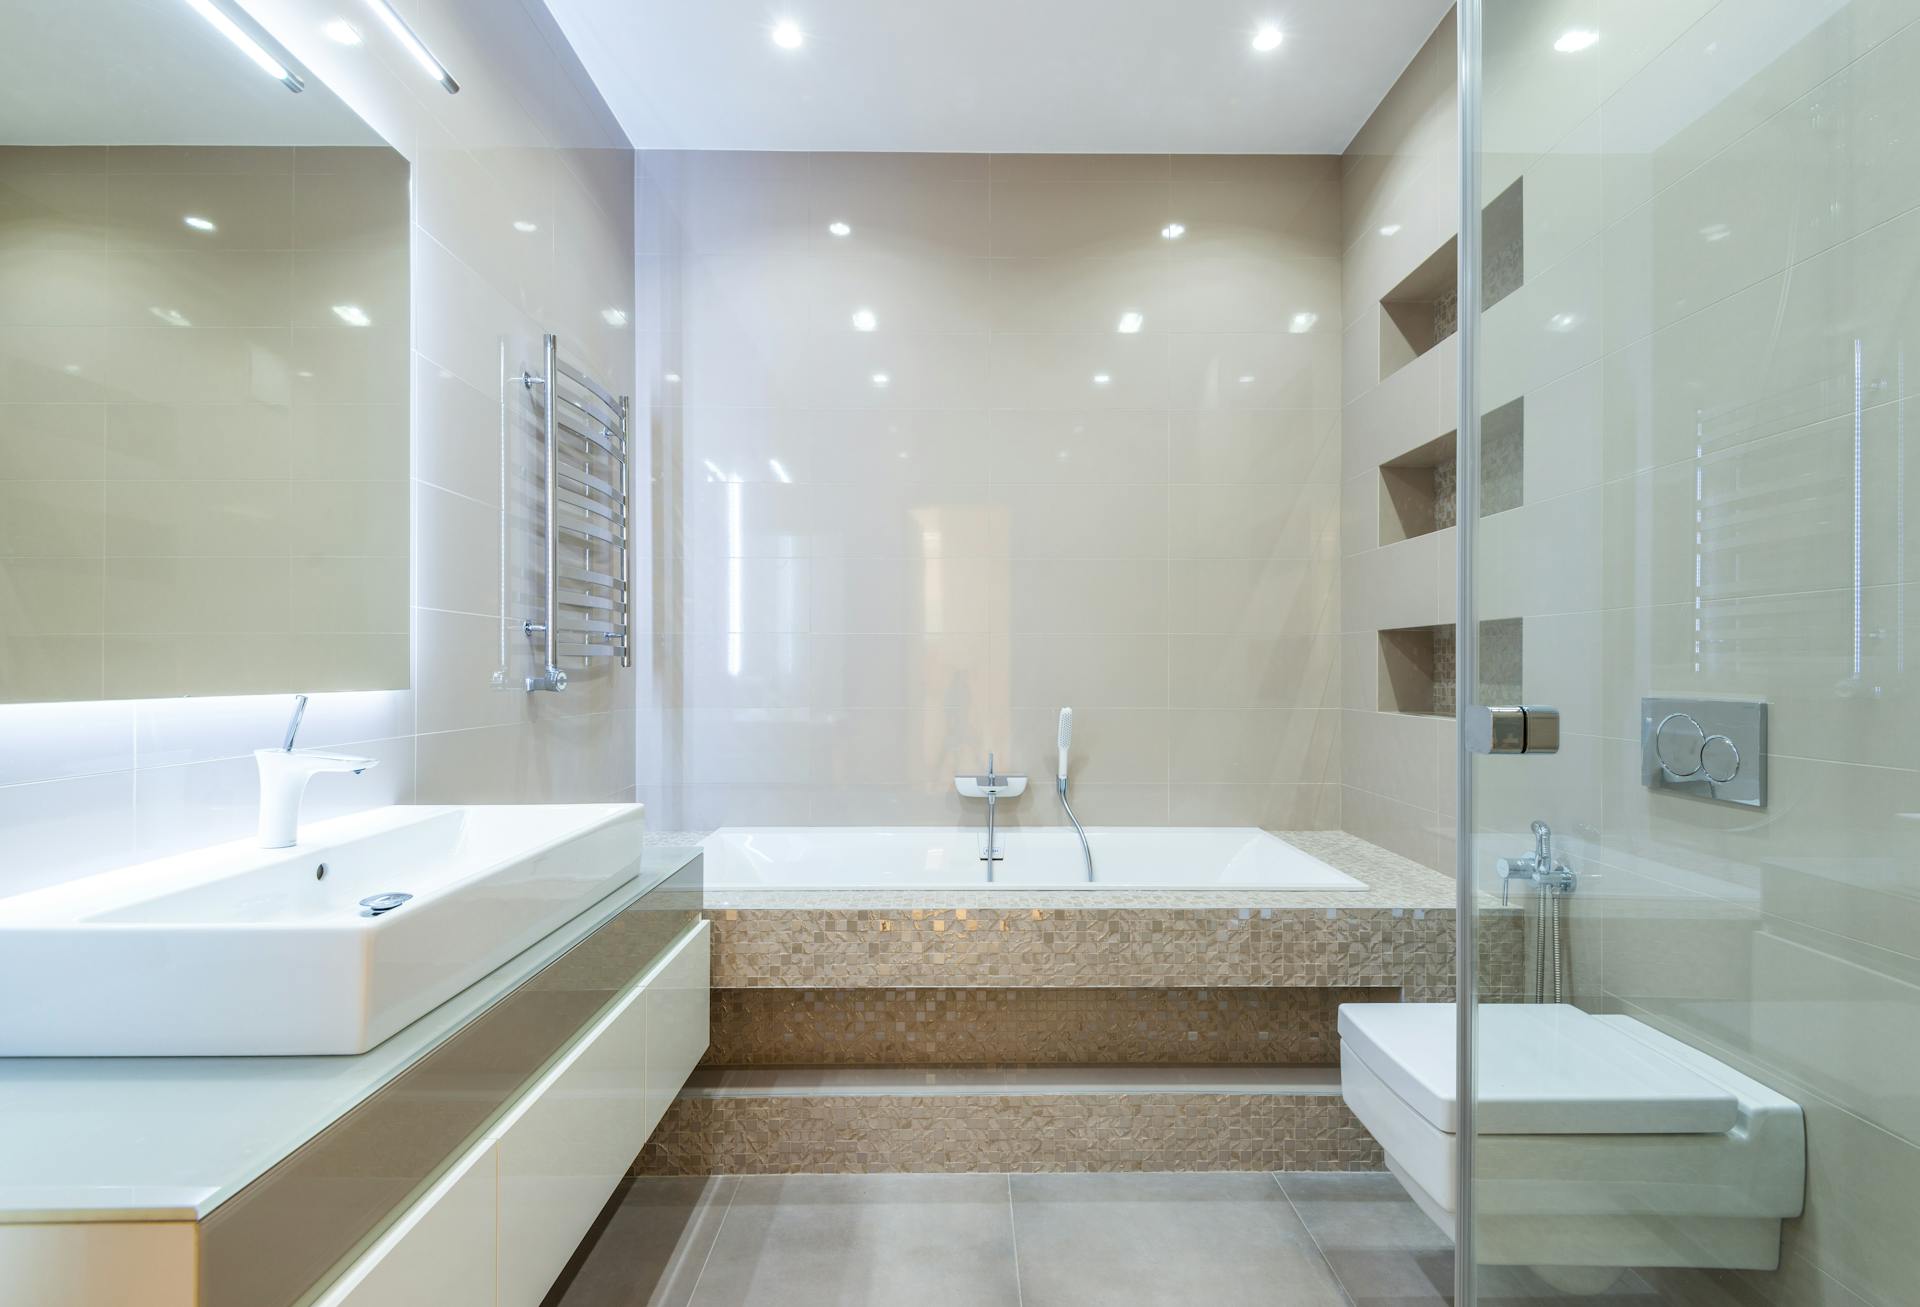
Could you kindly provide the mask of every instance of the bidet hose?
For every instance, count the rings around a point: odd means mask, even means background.
[[[1528,998],[1536,1003],[1559,1003],[1565,1001],[1565,987],[1562,936],[1563,894],[1549,885],[1539,884],[1534,888],[1533,933],[1529,958],[1532,973]]]

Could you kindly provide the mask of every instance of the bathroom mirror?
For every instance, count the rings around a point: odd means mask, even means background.
[[[0,44],[0,702],[397,688],[408,684],[409,167],[406,160],[243,13],[223,0],[24,0],[9,15],[15,39]]]

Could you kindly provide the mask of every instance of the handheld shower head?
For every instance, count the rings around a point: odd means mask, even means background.
[[[1063,781],[1067,778],[1069,751],[1072,733],[1073,710],[1069,707],[1062,709],[1059,716],[1057,740],[1058,750],[1058,778]]]

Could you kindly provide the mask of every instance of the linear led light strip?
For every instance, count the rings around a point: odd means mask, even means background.
[[[306,88],[304,81],[210,0],[186,0],[187,4],[221,34],[240,50],[260,69],[286,86],[291,92],[300,93]]]
[[[421,68],[450,94],[458,93],[460,88],[458,84],[387,0],[367,0],[368,6],[378,15],[394,37]]]

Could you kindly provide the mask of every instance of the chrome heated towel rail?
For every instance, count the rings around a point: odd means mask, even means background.
[[[562,358],[558,337],[544,336],[542,373],[522,372],[524,387],[540,395],[544,465],[544,610],[523,623],[526,634],[544,650],[543,672],[526,677],[527,691],[564,691],[568,682],[562,659],[619,658],[622,667],[631,667],[631,514],[629,454],[629,403]]]

